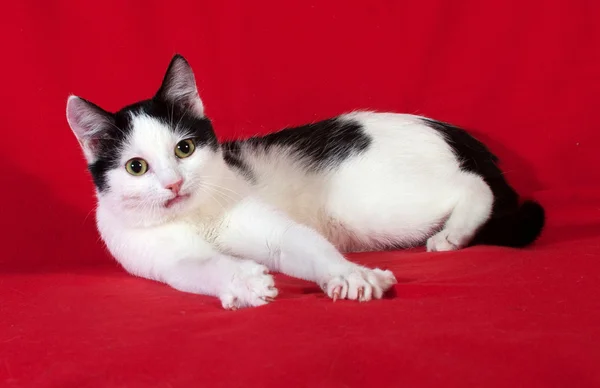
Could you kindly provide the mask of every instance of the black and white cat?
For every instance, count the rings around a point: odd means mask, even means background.
[[[173,57],[158,93],[151,99],[139,102],[112,114],[77,96],[68,97],[67,119],[82,148],[97,190],[97,227],[110,252],[129,273],[166,283],[181,291],[217,296],[227,309],[264,305],[278,295],[270,270],[318,283],[330,298],[366,301],[380,297],[397,281],[391,271],[362,267],[347,260],[340,252],[401,248],[426,244],[428,251],[449,251],[480,243],[517,247],[527,246],[537,238],[544,224],[544,209],[532,200],[520,204],[518,196],[505,180],[495,158],[482,143],[455,126],[412,115],[356,111],[328,120],[259,137],[219,144],[204,110],[190,65],[179,55]]]

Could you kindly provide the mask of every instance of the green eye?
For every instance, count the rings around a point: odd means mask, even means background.
[[[134,158],[129,160],[126,164],[126,169],[129,174],[136,176],[140,176],[146,173],[148,169],[148,165],[146,161],[144,159],[138,158]]]
[[[194,150],[195,150],[195,146],[194,142],[190,139],[186,139],[179,142],[176,146],[175,151],[175,155],[179,158],[186,158],[193,154]]]

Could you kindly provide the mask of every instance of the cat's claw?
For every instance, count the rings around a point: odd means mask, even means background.
[[[342,287],[338,286],[334,289],[333,293],[333,297],[332,295],[333,302],[337,302],[336,301],[340,296],[341,288]]]
[[[352,264],[351,268],[343,268],[338,271],[333,271],[341,273],[337,276],[333,276],[321,283],[323,289],[326,293],[334,302],[339,299],[344,299],[357,300],[363,302],[369,301],[373,299],[380,299],[387,290],[397,283],[396,279],[391,271],[378,269],[371,269]]]
[[[245,261],[240,263],[240,267],[238,272],[232,280],[228,288],[220,297],[222,304],[225,309],[235,310],[240,308],[258,306],[266,304],[273,301],[278,294],[278,290],[274,286],[274,279],[268,272],[266,267],[251,261]]]

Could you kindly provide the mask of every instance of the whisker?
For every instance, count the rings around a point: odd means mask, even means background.
[[[235,199],[224,193],[220,191],[216,190],[214,190],[216,188],[213,188],[213,189],[215,193],[225,198],[226,199],[228,199],[233,202],[238,202]]]
[[[213,188],[227,191],[241,198],[243,197],[241,194],[233,190],[223,186],[218,185],[209,181],[205,181],[204,184],[204,185],[208,185]]]
[[[175,126],[174,130],[177,132],[177,130],[179,127],[179,125],[184,117],[186,116],[190,108],[188,105],[184,111],[182,115]]]
[[[171,102],[171,108],[170,121],[169,119],[170,123],[170,127],[173,128],[174,111],[174,102]]]

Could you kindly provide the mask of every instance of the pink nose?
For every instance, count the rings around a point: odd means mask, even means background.
[[[170,190],[175,194],[177,195],[179,192],[183,183],[183,179],[179,179],[178,181],[172,183],[165,186],[165,188],[169,189]]]

